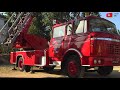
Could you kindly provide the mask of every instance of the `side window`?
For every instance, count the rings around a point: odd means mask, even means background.
[[[72,29],[72,24],[68,24],[67,29],[67,35],[70,35],[73,28]]]
[[[80,21],[80,22],[76,30],[76,33],[83,33],[84,32],[83,28],[84,30],[84,20]]]
[[[53,38],[58,37],[64,36],[65,34],[65,29],[66,25],[62,25],[64,26],[59,26],[54,28],[53,33]]]

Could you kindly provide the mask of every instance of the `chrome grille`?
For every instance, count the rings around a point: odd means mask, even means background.
[[[107,50],[108,54],[120,54],[120,45],[112,44],[108,44],[107,46]]]

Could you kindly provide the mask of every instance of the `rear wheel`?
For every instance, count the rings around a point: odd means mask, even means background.
[[[104,67],[99,67],[97,71],[99,75],[100,74],[102,76],[106,76],[112,73],[113,69],[113,66],[102,66]]]
[[[66,65],[64,67],[66,75],[70,77],[71,78],[78,78],[81,77],[79,78],[83,77],[84,71],[83,67],[81,65],[80,61],[78,57],[74,55],[70,56],[69,56],[67,60],[64,65]]]
[[[18,61],[18,68],[20,71],[24,71],[24,67],[23,58],[21,56]]]

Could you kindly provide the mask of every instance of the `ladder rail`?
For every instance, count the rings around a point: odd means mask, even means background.
[[[25,16],[25,18],[22,24],[19,25],[20,27],[19,26],[20,30],[25,26],[27,21],[28,21],[31,14],[29,12],[27,16]],[[18,22],[18,24],[19,24],[19,23]]]
[[[27,29],[25,29],[29,27],[27,26],[29,26],[32,19],[31,15],[33,14],[30,12],[19,12],[15,18],[14,20],[14,14],[15,16],[16,12],[13,12],[11,16],[7,21],[2,28],[1,30],[0,28],[0,37],[2,37],[4,38],[0,40],[0,43],[2,47],[7,49],[7,47],[11,48],[13,45],[16,39],[20,34],[21,31],[22,33],[22,30],[25,30],[24,34],[25,32],[26,34]],[[11,22],[12,19],[13,21],[13,22],[11,26],[7,29],[4,28],[9,24],[7,23]],[[21,19],[24,18],[23,20]],[[10,36],[13,35],[12,37]]]
[[[10,32],[17,23],[22,15],[25,13],[23,12],[20,13],[20,14],[12,25],[9,29],[8,31],[10,34]]]
[[[4,44],[6,41],[10,36],[10,35],[14,28],[14,26],[16,26],[20,18],[24,13],[25,12],[20,12],[17,17],[17,19],[15,19],[15,20],[12,25],[13,26],[11,26],[7,29],[4,28],[8,25],[8,24],[13,18],[16,13],[14,12],[5,24],[0,31],[0,37],[2,37],[1,41],[0,42],[2,44]]]
[[[6,43],[7,44],[11,47],[12,47],[13,44],[17,37],[23,29],[26,27],[27,24],[30,25],[28,23],[31,22],[31,18],[30,18],[32,14],[30,12],[26,13],[25,16],[24,15],[22,17],[24,17],[23,22],[22,19],[20,19],[20,22],[16,23],[16,26],[15,27],[18,27],[15,30],[12,30],[12,28],[8,29],[14,32],[13,33],[12,32],[8,32],[9,33],[8,38],[7,38],[8,40],[6,42],[4,42],[4,44]],[[25,30],[24,33],[28,32]],[[12,37],[11,37],[12,34]],[[19,18],[19,17],[18,18]],[[18,19],[17,19],[18,20]],[[13,27],[13,26],[12,26]],[[14,28],[13,28],[14,29]]]
[[[11,21],[15,14],[15,12],[13,12],[11,16],[4,25],[0,30],[0,36],[1,40],[0,38],[0,44],[3,44],[6,38],[7,38],[6,35],[8,35],[8,30],[7,32],[8,24],[10,21]],[[6,27],[7,27],[7,28],[6,29]]]
[[[20,29],[19,31],[17,31],[12,39],[11,43],[13,43],[17,37],[20,33],[21,32],[22,29],[23,31],[23,29],[26,24],[24,24],[30,20],[30,18],[29,18],[31,14],[29,12],[29,15],[27,15],[23,23],[22,24],[21,31]]]
[[[31,14],[29,12],[22,24],[22,29],[24,27],[26,22],[27,22],[29,17],[30,17]]]
[[[19,31],[15,31],[17,32],[15,33],[13,38],[12,39],[11,43],[13,43],[19,34],[23,29],[26,24],[25,23],[29,20],[30,14],[30,12],[26,17],[22,24],[21,23],[21,27]]]

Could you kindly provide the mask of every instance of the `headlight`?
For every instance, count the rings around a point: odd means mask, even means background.
[[[98,64],[101,64],[101,60],[98,60]]]
[[[94,60],[94,64],[97,64],[97,60]]]

